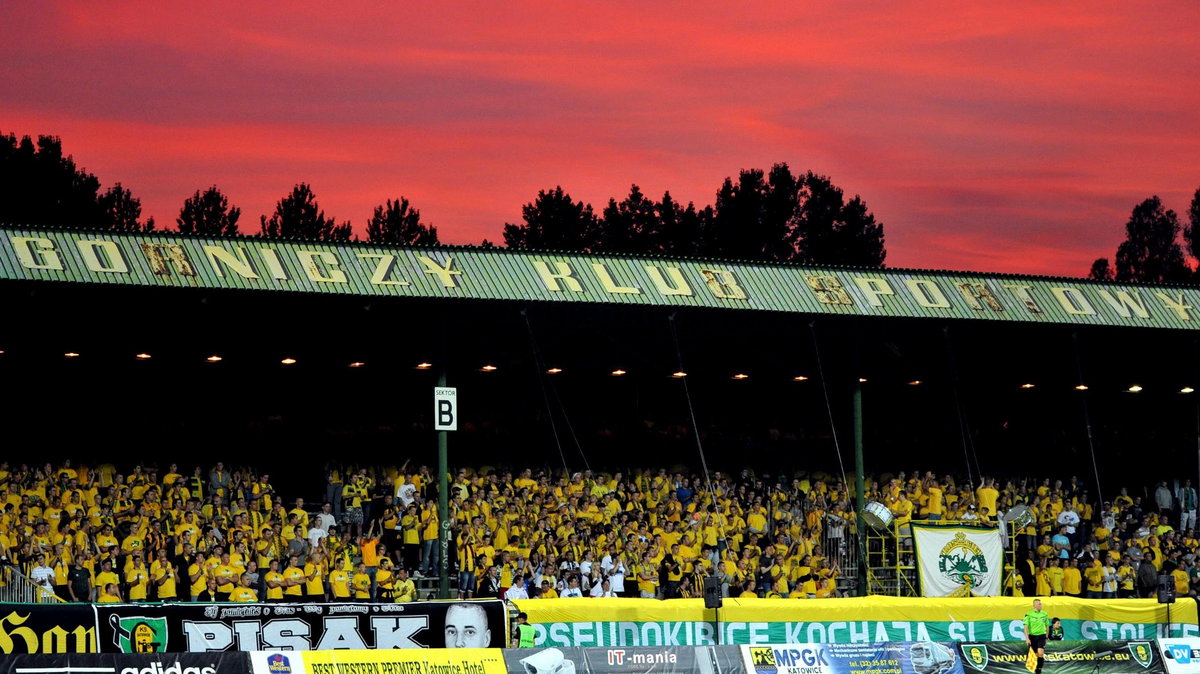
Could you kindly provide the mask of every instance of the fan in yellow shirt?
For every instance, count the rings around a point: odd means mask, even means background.
[[[295,603],[302,601],[304,594],[305,573],[303,569],[299,567],[299,557],[293,556],[289,558],[289,567],[282,572],[284,583],[284,591],[285,599],[290,602]]]
[[[1097,599],[1102,598],[1103,586],[1105,572],[1102,563],[1100,559],[1095,559],[1083,572],[1086,583],[1087,598],[1093,598]]]
[[[365,563],[359,562],[354,573],[351,578],[351,584],[354,594],[355,602],[366,603],[371,601],[371,589],[372,581],[367,572]]]
[[[129,601],[134,602],[143,602],[147,601],[149,584],[151,579],[150,572],[138,554],[134,559],[132,566],[126,573],[126,582],[129,589]]]
[[[97,601],[97,603],[122,603],[117,583],[109,583],[104,585]]]
[[[249,574],[242,573],[239,585],[230,594],[229,600],[232,602],[243,603],[253,603],[258,601],[257,594],[254,589],[250,587],[251,582]]]
[[[278,603],[283,601],[285,580],[282,573],[279,570],[279,559],[270,559],[269,569],[264,577],[264,582],[266,589],[266,601],[269,603]]]
[[[1082,595],[1082,574],[1078,566],[1078,560],[1072,559],[1069,564],[1063,571],[1063,593],[1068,596],[1079,597]]]
[[[335,568],[328,573],[328,581],[333,601],[345,601],[351,599],[351,574],[343,568]]]
[[[393,591],[396,603],[412,602],[416,600],[416,590],[414,582],[408,576],[407,570],[400,568],[397,572],[397,577]]]

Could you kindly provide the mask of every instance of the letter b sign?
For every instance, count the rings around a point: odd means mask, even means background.
[[[457,431],[457,397],[456,388],[435,387],[435,431]]]

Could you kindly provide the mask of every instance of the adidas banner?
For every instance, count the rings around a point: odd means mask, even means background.
[[[1097,640],[1092,641],[1048,641],[1046,647],[1044,672],[1048,674],[1165,674],[1163,659],[1151,640],[1135,641]],[[1029,648],[1022,640],[1005,642],[965,643],[959,644],[963,669],[966,674],[1029,674],[1025,664]]]
[[[174,654],[76,654],[44,655],[16,655],[0,658],[0,674],[144,674],[248,674],[250,667],[249,653],[216,653],[200,654],[178,653]]]
[[[920,578],[920,588],[924,597],[998,596],[1001,592],[1003,575],[1003,546],[998,528],[959,526],[935,526],[912,523],[912,530]]]

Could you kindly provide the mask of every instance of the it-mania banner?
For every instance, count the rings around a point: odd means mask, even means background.
[[[708,646],[702,647],[665,646],[661,647],[585,648],[564,648],[552,647],[537,649],[508,649],[503,652],[510,674],[745,674],[738,649],[734,646]]]
[[[1001,595],[1004,550],[999,528],[960,526],[935,526],[914,524],[912,530],[919,572],[921,593],[927,597],[943,597],[996,596]]]
[[[1152,640],[1097,640],[1093,641],[1047,641],[1043,671],[1051,674],[1161,674],[1165,672],[1163,659]],[[1029,674],[1025,664],[1029,649],[1022,640],[1000,643],[964,643],[959,645],[964,671],[968,674]]]
[[[924,641],[926,642],[891,642],[856,644],[790,644],[741,647],[745,670],[749,674],[963,674],[963,665],[954,645]]]
[[[514,602],[534,627],[538,647],[588,647],[743,645],[946,641],[975,642],[1024,640],[1022,617],[1029,609],[1030,599],[1006,597],[944,598],[876,597],[825,599],[725,599],[719,614],[704,608],[702,600],[594,599],[521,600]],[[1066,639],[1145,639],[1200,636],[1196,601],[1185,600],[1171,606],[1169,627],[1166,607],[1151,599],[1093,600],[1043,597],[1045,611],[1063,620]]]

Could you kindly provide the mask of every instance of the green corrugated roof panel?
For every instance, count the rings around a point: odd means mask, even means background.
[[[901,269],[860,269],[716,260],[453,247],[407,247],[352,243],[308,242],[252,237],[220,239],[165,233],[117,233],[0,226],[0,279],[131,285],[428,298],[609,303],[651,306],[762,310],[809,314],[1007,321],[1195,330],[1200,308],[1200,289],[1192,286],[1116,284],[1073,279]]]

